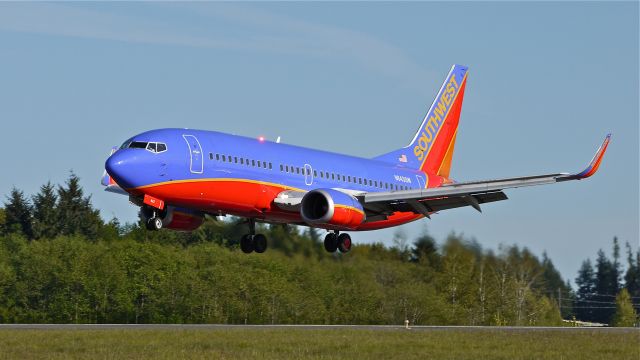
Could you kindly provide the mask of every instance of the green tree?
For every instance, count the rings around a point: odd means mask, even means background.
[[[5,233],[4,228],[5,230],[6,215],[5,210],[4,208],[0,208],[0,234],[4,234]]]
[[[439,262],[439,257],[436,241],[430,234],[425,231],[425,232],[416,239],[411,250],[411,261],[430,265],[434,267],[438,266]]]
[[[85,197],[83,190],[80,185],[80,179],[72,172],[64,186],[58,186],[58,216],[60,227],[60,233],[64,235],[69,235],[80,234],[91,240],[95,240],[100,228],[103,224],[98,211],[92,208],[90,196]]]
[[[590,260],[588,259],[583,261],[581,267],[578,272],[578,276],[575,281],[578,288],[576,294],[576,304],[575,311],[577,319],[584,321],[594,321],[594,315],[592,307],[593,303],[590,302],[594,300],[595,294],[596,280],[594,270]]]
[[[628,242],[626,243],[627,257],[627,269],[624,277],[625,283],[625,287],[629,293],[632,298],[640,298],[640,251],[638,251],[634,254]]]
[[[631,327],[636,325],[637,319],[637,315],[633,307],[629,293],[627,289],[623,289],[616,297],[616,304],[615,313],[613,318],[612,325],[618,327]]]
[[[33,237],[32,218],[32,207],[22,191],[14,187],[11,192],[5,203],[5,233],[19,233],[30,239]]]
[[[596,275],[594,300],[601,302],[611,301],[612,297],[618,293],[620,287],[619,284],[619,277],[618,272],[615,267],[615,263],[608,259],[602,250],[599,250],[596,262]],[[593,303],[589,305],[593,307],[593,320],[600,323],[609,323],[612,319],[614,310],[606,307],[594,307]]]
[[[60,226],[57,205],[57,196],[53,185],[49,182],[41,186],[39,193],[32,197],[33,207],[33,235],[35,239],[45,238],[52,239],[58,234]]]

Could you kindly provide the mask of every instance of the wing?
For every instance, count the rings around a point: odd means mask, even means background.
[[[591,176],[597,171],[611,138],[609,133],[593,158],[584,171],[575,174],[561,173],[542,175],[467,182],[447,184],[437,188],[421,189],[401,191],[364,193],[359,197],[367,213],[367,221],[373,221],[378,220],[396,211],[405,211],[423,215],[427,217],[432,213],[443,210],[465,206],[470,206],[481,212],[480,204],[497,201],[506,200],[507,197],[502,190],[512,188],[549,184],[572,180],[581,180]]]

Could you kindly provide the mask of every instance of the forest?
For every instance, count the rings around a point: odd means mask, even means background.
[[[579,320],[619,326],[637,326],[640,306],[640,253],[625,243],[623,249],[615,237],[612,242],[612,259],[600,250],[593,263],[588,258],[583,262],[573,286],[557,270],[546,254],[539,257],[526,248],[504,245],[495,250],[484,249],[478,241],[453,233],[438,241],[427,233],[409,241],[401,232],[385,244],[357,244],[349,254],[325,253],[321,241],[322,234],[318,229],[276,225],[261,225],[260,231],[269,237],[269,250],[263,254],[243,254],[237,242],[247,226],[238,218],[209,219],[194,232],[147,231],[141,223],[121,224],[116,218],[105,222],[79,184],[79,179],[73,172],[63,185],[43,184],[37,194],[27,195],[16,187],[6,196],[0,214],[0,323],[215,323],[238,324],[402,324],[406,319],[416,325],[480,325],[563,326],[563,320]]]

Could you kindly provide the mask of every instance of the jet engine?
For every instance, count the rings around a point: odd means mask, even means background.
[[[300,210],[303,220],[309,224],[328,225],[332,225],[339,228],[344,228],[353,229],[365,221],[365,215],[363,207],[356,198],[348,194],[332,189],[317,189],[309,192],[302,198]]]

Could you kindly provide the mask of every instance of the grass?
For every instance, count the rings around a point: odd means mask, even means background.
[[[95,330],[59,329],[34,330],[22,329],[0,329],[0,359],[84,359],[88,358],[111,359],[131,358],[142,359],[242,359],[251,358],[270,359],[299,358],[326,359],[358,358],[441,359],[640,359],[640,332],[635,330],[613,332],[590,329],[566,331],[553,330],[513,331],[496,329],[480,330],[453,329],[422,331],[395,329],[381,331],[346,329],[320,330],[298,329],[251,329],[99,329]]]

